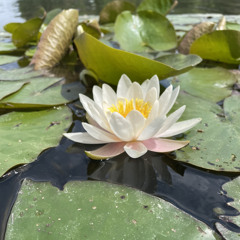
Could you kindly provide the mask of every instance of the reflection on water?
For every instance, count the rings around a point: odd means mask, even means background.
[[[26,19],[28,19],[36,16],[41,8],[44,8],[47,12],[55,8],[60,8],[64,9],[73,8],[79,9],[80,15],[98,15],[101,10],[110,0],[0,0],[0,30],[7,22],[22,22]],[[232,14],[239,15],[240,4],[239,0],[179,0],[179,3],[172,13],[213,13]],[[137,5],[142,1],[140,0],[127,0]]]

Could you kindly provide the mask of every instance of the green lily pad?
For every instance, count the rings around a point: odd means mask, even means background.
[[[16,92],[22,88],[26,83],[27,85],[27,82],[14,82],[4,81],[0,81],[0,89],[1,87],[0,96],[0,100],[6,97],[7,96],[11,95],[11,94]]]
[[[240,165],[239,161],[240,157],[240,129],[239,125],[240,111],[240,95],[234,95],[224,100],[224,111],[216,104],[188,94],[183,91],[180,95],[174,108],[178,108],[183,105],[186,105],[187,107],[181,119],[184,120],[199,117],[203,118],[201,123],[200,123],[190,131],[186,135],[187,140],[190,140],[190,144],[186,147],[176,151],[176,160],[184,162],[203,168],[217,171],[240,172]]]
[[[13,44],[17,47],[22,47],[29,43],[31,41],[36,39],[38,33],[43,20],[39,18],[34,18],[29,20],[24,23],[22,23],[16,27],[12,33],[12,40]]]
[[[64,85],[58,84],[61,78],[48,77],[37,77],[39,78],[28,79],[30,83],[26,85],[19,91],[5,98],[0,101],[0,108],[44,108],[52,106],[61,105],[67,103],[76,99],[78,99],[78,94],[84,90],[83,85],[79,82],[75,82],[71,84]]]
[[[230,30],[233,30],[240,31],[240,24],[238,23],[231,22],[227,22],[226,24],[226,28]]]
[[[114,1],[107,3],[105,6],[100,13],[99,18],[99,23],[101,24],[112,23],[116,21],[117,15],[124,11],[127,11],[134,12],[136,8],[131,2],[119,0]]]
[[[26,67],[24,68],[15,69],[9,70],[4,70],[0,69],[0,80],[13,81],[19,80],[23,80],[40,76],[44,73],[40,71],[32,71],[34,70],[30,67]]]
[[[140,4],[137,9],[137,11],[148,10],[154,11],[159,13],[163,15],[165,15],[170,12],[170,11],[173,6],[173,4],[177,1],[171,0],[157,0],[159,1],[153,0],[143,0]]]
[[[120,50],[112,48],[104,44],[98,40],[88,34],[84,33],[74,40],[76,46],[81,60],[87,69],[93,71],[98,78],[108,83],[117,84],[122,74],[127,74],[132,81],[136,81],[140,83],[156,74],[158,75],[159,79],[164,79],[170,76],[172,76],[188,71],[192,67],[198,64],[202,60],[197,55],[186,69],[186,65],[180,70],[176,69],[173,67],[135,54]]]
[[[150,49],[161,51],[170,49],[175,48],[177,44],[177,40],[175,31],[173,26],[167,18],[160,14],[152,11],[139,11],[137,15],[132,15],[130,11],[126,11],[119,14],[117,18],[115,24],[115,34],[114,38],[120,45],[122,49],[129,51],[136,52],[140,52],[147,51]]]
[[[210,101],[217,102],[231,95],[232,91],[231,89],[233,84],[237,82],[237,79],[235,75],[229,71],[225,69],[217,67],[219,68],[196,68],[192,69],[188,72],[176,77],[175,78],[176,85],[180,85],[182,90],[183,89],[192,95],[205,99]]]
[[[190,49],[190,53],[199,55],[202,58],[216,61],[228,63],[233,64],[239,64],[240,62],[240,31],[230,30],[224,30],[220,31],[215,31],[211,33],[205,34],[193,42]]]
[[[12,22],[13,23],[9,23],[4,26],[4,30],[10,33],[13,33],[17,28],[21,26],[22,23],[18,23]]]
[[[233,180],[224,184],[223,186],[223,190],[227,191],[227,196],[233,198],[233,201],[228,203],[231,206],[235,208],[239,211],[240,211],[240,177],[238,177]],[[225,239],[230,240],[235,240],[240,238],[240,233],[234,232],[231,231],[223,226],[219,223],[216,223],[216,226],[219,231],[223,236]],[[227,216],[229,222],[232,222],[237,225],[240,226],[240,215],[236,216]]]
[[[0,58],[0,65],[6,64],[10,63],[15,62],[20,59],[19,58],[19,57],[5,55],[1,55]]]
[[[213,240],[220,239],[209,227],[186,214],[167,202],[163,200],[131,188],[102,182],[70,182],[66,184],[62,192],[48,183],[33,182],[28,180],[25,180],[19,193],[18,198],[13,208],[7,228],[5,240],[22,239],[46,239],[51,240],[56,239],[60,240],[81,239],[96,239],[100,240],[113,239],[124,239],[141,240],[166,239],[177,240],[182,239],[186,240],[199,239]]]
[[[7,170],[15,165],[20,164],[28,163],[34,160],[42,150],[57,145],[62,136],[62,133],[70,126],[72,119],[72,115],[70,110],[66,107],[57,107],[59,108],[41,111],[31,112],[13,112],[6,114],[0,116],[0,133],[1,137],[0,152],[0,176],[6,172]]]
[[[2,54],[8,52],[15,51],[16,49],[15,45],[12,43],[0,42],[0,53]]]

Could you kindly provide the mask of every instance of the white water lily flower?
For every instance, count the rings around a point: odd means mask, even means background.
[[[82,123],[86,132],[66,133],[63,135],[76,142],[87,144],[99,144],[108,143],[95,151],[86,151],[86,154],[93,159],[105,159],[119,155],[125,151],[130,157],[137,158],[143,155],[149,150],[155,152],[170,152],[181,148],[187,145],[190,141],[178,141],[165,138],[179,134],[188,130],[201,121],[200,118],[177,122],[185,110],[185,106],[180,107],[179,109],[167,116],[168,113],[174,104],[179,92],[179,86],[173,90],[172,84],[167,88],[159,98],[160,91],[159,78],[155,75],[149,80],[144,81],[141,85],[136,82],[132,82],[126,75],[122,75],[119,81],[116,93],[108,84],[103,84],[101,88],[97,86],[93,87],[93,100],[80,93],[80,100],[87,113],[87,118],[89,123]]]

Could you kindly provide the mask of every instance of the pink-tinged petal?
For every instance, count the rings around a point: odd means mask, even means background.
[[[94,126],[87,123],[82,123],[83,127],[92,137],[101,141],[108,142],[120,142],[121,140],[114,135],[97,127]]]
[[[170,137],[184,132],[190,129],[200,122],[201,120],[201,118],[194,118],[196,119],[192,119],[184,121],[178,122],[174,124],[168,129],[164,132],[158,135],[157,137]]]
[[[123,74],[120,79],[118,83],[117,90],[117,97],[120,98],[125,98],[126,94],[128,90],[132,84],[131,80],[126,76],[128,75]]]
[[[157,118],[155,119],[143,129],[142,133],[140,134],[137,140],[141,140],[140,141],[152,138],[155,134],[156,135],[159,130],[163,124],[165,119],[166,118]]]
[[[116,112],[113,112],[109,121],[112,132],[120,139],[123,141],[129,141],[133,139],[134,133],[131,123],[125,118],[120,114]]]
[[[134,158],[138,158],[145,154],[147,152],[147,148],[146,147],[143,143],[139,142],[130,142],[128,143],[124,146],[125,153],[126,152],[130,157]]]
[[[103,84],[102,86],[102,90],[103,102],[108,105],[107,106],[111,107],[114,104],[115,105],[117,101],[117,96],[114,90],[107,84]]]
[[[139,83],[135,82],[133,82],[133,83],[128,90],[127,94],[125,94],[125,95],[128,100],[135,99],[143,99],[143,92],[141,87]]]
[[[133,130],[133,139],[137,139],[140,134],[142,131],[145,125],[145,119],[142,114],[138,111],[136,110],[132,110],[126,117],[127,120],[131,123]]]
[[[154,137],[157,137],[162,133],[168,130],[174,123],[178,121],[179,117],[180,118],[184,111],[186,107],[185,105],[184,105],[168,116],[160,129],[156,134]]]
[[[166,139],[157,138],[153,138],[151,139],[150,139],[143,141],[143,143],[146,147],[149,150],[155,152],[160,152],[164,153],[165,152],[169,152],[174,151],[181,148],[185,146],[190,142],[188,141],[181,141]]]
[[[63,135],[69,139],[75,142],[86,144],[98,144],[107,143],[107,142],[100,140],[94,138],[86,132],[78,132],[74,133],[64,133]]]
[[[85,151],[86,155],[91,158],[97,160],[105,159],[117,156],[124,152],[124,148],[123,148],[125,144],[124,142],[121,142],[117,143],[110,143],[103,146],[98,149],[91,151]]]
[[[102,100],[103,102],[102,93],[102,89],[98,86],[95,85],[93,88],[93,96],[94,102],[100,106],[101,108],[102,106]]]

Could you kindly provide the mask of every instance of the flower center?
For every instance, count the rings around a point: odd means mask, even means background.
[[[117,112],[120,114],[124,117],[126,117],[130,111],[135,110],[141,112],[144,117],[147,118],[152,108],[152,107],[147,101],[146,103],[143,99],[139,99],[138,98],[129,100],[128,99],[122,100],[118,100],[117,104],[115,106],[113,103],[112,107],[108,108],[113,114],[113,112]]]

